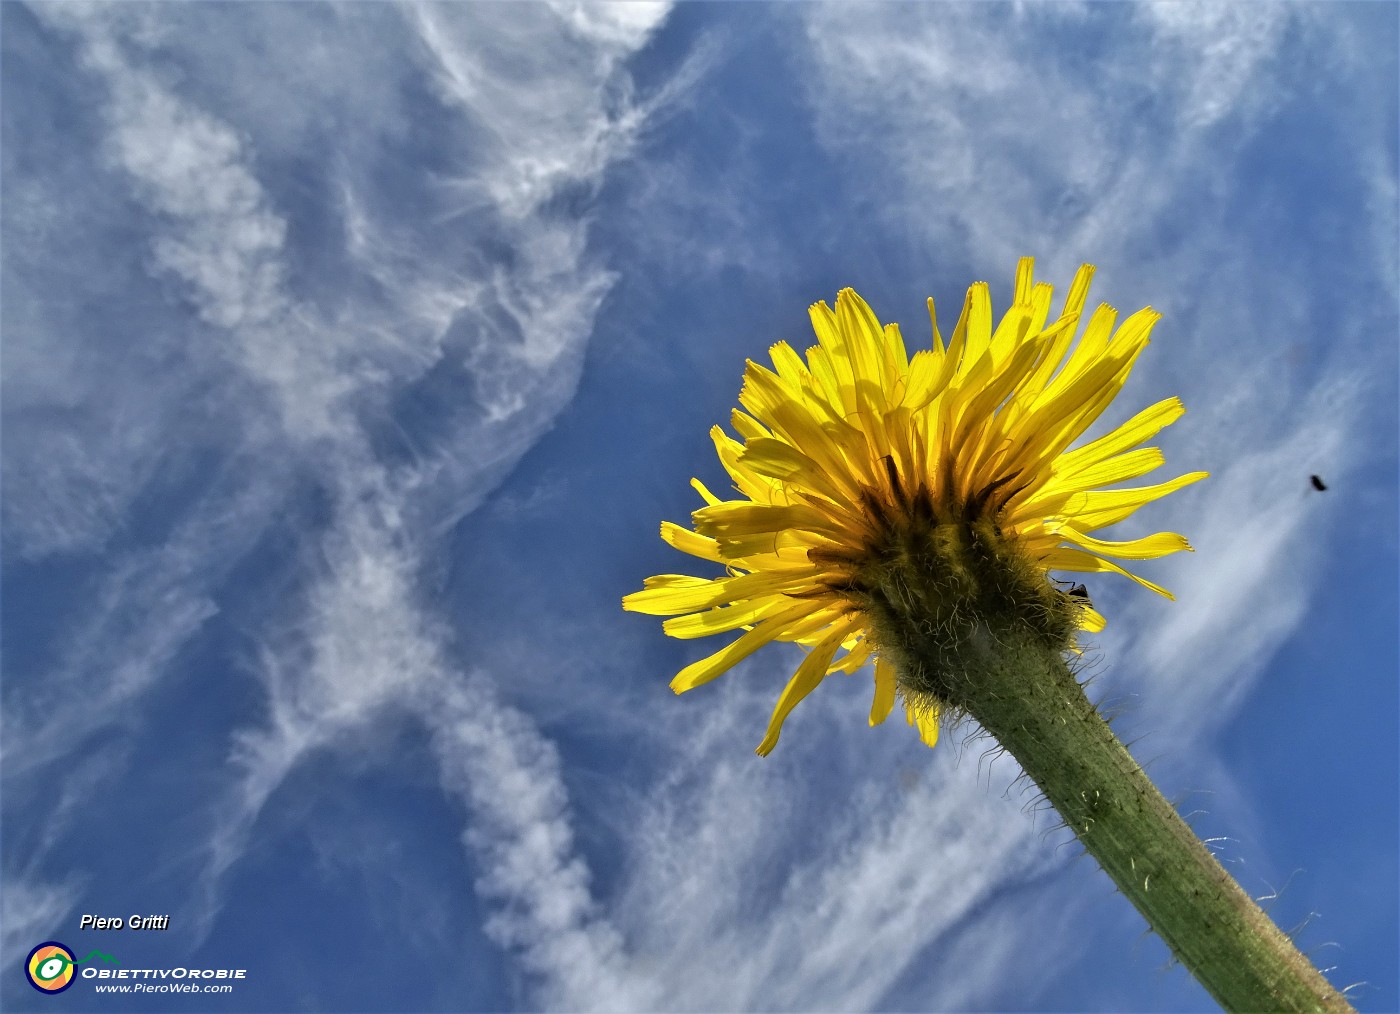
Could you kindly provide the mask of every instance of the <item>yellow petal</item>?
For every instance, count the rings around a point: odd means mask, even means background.
[[[875,691],[868,722],[871,727],[883,723],[891,711],[895,702],[897,686],[896,674],[893,666],[882,657],[877,659],[874,669]]]
[[[927,302],[932,332],[932,349],[941,360],[947,351],[938,327],[935,304],[933,297],[928,297]]]
[[[710,609],[686,615],[674,616],[664,621],[663,628],[667,635],[680,639],[691,639],[730,631],[758,623],[791,607],[793,600],[783,596],[771,596],[758,599],[742,601],[730,606]]]
[[[827,350],[820,343],[807,349],[806,353],[809,370],[817,380],[824,397],[823,402],[838,410],[838,414],[844,417],[846,410],[842,396],[840,383]],[[834,315],[824,301],[810,308],[815,325],[817,313],[830,318],[834,327]]]
[[[1059,372],[1043,391],[1042,400],[1052,399],[1065,389],[1085,371],[1100,359],[1107,349],[1117,317],[1117,310],[1106,304],[1101,304],[1092,314],[1079,341]]]
[[[1095,464],[1068,475],[1057,476],[1039,485],[1033,496],[1025,494],[1013,499],[1013,505],[1008,512],[1014,523],[1031,518],[1043,518],[1059,515],[1073,516],[1096,508],[1090,497],[1134,494],[1135,490],[1098,491],[1094,488],[1138,477],[1155,469],[1165,462],[1159,448],[1142,448]],[[1080,526],[1086,530],[1104,526],[1087,524]]]
[[[739,401],[753,416],[789,442],[800,442],[800,432],[812,424],[810,407],[800,395],[792,391],[781,376],[750,360],[746,366]],[[789,429],[785,422],[795,419],[800,423],[796,431]],[[773,435],[740,433],[747,439],[760,435]]]
[[[838,295],[835,313],[823,302],[810,307],[810,316],[826,366],[834,379],[836,395],[832,402],[841,410],[843,416],[857,413],[855,389],[856,377],[842,330],[840,319],[847,290],[842,290]],[[820,376],[820,371],[812,364],[813,372]]]
[[[1034,272],[1034,258],[1027,256],[1019,259],[1016,270],[1016,275],[1013,299],[1013,304],[1029,304]]]
[[[700,495],[708,505],[715,505],[721,501],[697,478],[691,478],[691,485]]]
[[[787,528],[775,531],[755,531],[724,535],[717,539],[718,548],[726,563],[748,569],[754,569],[754,561],[762,559],[764,567],[773,558],[783,559],[795,553],[803,553],[813,548],[831,544],[831,540],[818,533],[798,528]]]
[[[828,499],[848,507],[856,494],[854,490],[843,489],[830,479],[831,472],[791,445],[780,440],[759,438],[748,442],[739,460],[758,474],[802,487],[815,489]]]
[[[667,521],[661,523],[660,532],[662,539],[675,548],[690,555],[712,562],[724,562],[715,540],[695,533],[672,522]]]
[[[1031,334],[1031,307],[1027,304],[1014,306],[1007,311],[993,333],[988,350],[991,354],[995,363],[1000,364]]]
[[[1188,541],[1181,534],[1166,532],[1158,533],[1133,540],[1120,542],[1098,540],[1067,525],[1063,529],[1064,537],[1091,552],[1110,555],[1124,559],[1153,559],[1181,551],[1193,551]]]
[[[769,350],[770,357],[778,374],[795,396],[800,396],[806,388],[806,381],[811,375],[800,357],[786,341],[780,341],[771,346]]]
[[[859,432],[823,399],[798,399],[787,394],[780,378],[760,366],[746,371],[744,385],[740,393],[740,402],[763,418],[787,444],[797,447],[827,470],[834,479],[843,479],[848,471],[838,445],[841,440],[861,440]]]
[[[992,313],[989,286],[984,282],[976,282],[969,289],[964,311],[964,320],[959,321],[959,327],[964,330],[965,349],[961,358],[964,365],[975,364],[989,348],[991,337]]]
[[[911,361],[904,400],[904,404],[911,410],[923,409],[944,391],[953,374],[950,361],[939,352],[931,350],[921,350],[915,354]]]
[[[906,718],[909,725],[917,725],[921,741],[927,746],[931,748],[935,746],[939,737],[939,710],[936,706],[915,708],[906,702]]]
[[[643,591],[631,593],[623,597],[622,603],[625,610],[657,615],[667,615],[705,607],[701,605],[690,605],[692,601],[706,603],[722,579],[712,580],[685,575],[656,575],[645,579]]]
[[[1029,333],[1034,334],[1041,332],[1045,328],[1053,295],[1053,286],[1046,283],[1037,283],[1032,289],[1029,303],[1030,309],[1030,324]]]
[[[1031,405],[1021,426],[1037,435],[1033,445],[1040,463],[1036,470],[1039,475],[1048,470],[1055,474],[1063,451],[1088,428],[1108,406],[1125,383],[1137,357],[1146,346],[1145,338],[1139,341],[1117,344],[1078,374],[1073,381],[1058,388],[1053,395],[1048,393],[1041,396]]]
[[[892,322],[884,326],[884,350],[888,376],[892,379],[905,376],[908,372],[909,366],[909,360],[899,324]]]
[[[1075,336],[1080,318],[1078,314],[1066,313],[1042,334],[1051,337],[1044,356],[1017,394],[1017,403],[1028,408],[1036,404],[1056,370],[1064,362],[1065,356]]]
[[[1077,316],[1081,315],[1087,300],[1088,293],[1096,267],[1091,264],[1083,264],[1078,270],[1071,284],[1061,316]]]
[[[1106,621],[1102,614],[1088,604],[1084,604],[1080,609],[1079,628],[1093,634],[1100,632],[1106,627]]]
[[[675,693],[680,694],[708,682],[734,666],[758,649],[784,633],[802,633],[813,624],[813,617],[820,619],[828,615],[819,602],[803,601],[789,610],[770,617],[719,651],[684,668],[672,680],[670,686]],[[818,622],[813,629],[822,625]]]
[[[691,513],[696,532],[718,540],[727,556],[734,556],[728,549],[729,545],[747,544],[754,539],[753,546],[763,546],[776,538],[823,534],[840,541],[846,533],[826,515],[810,506],[801,503],[784,505],[731,501],[701,508]]]
[[[832,629],[815,648],[810,651],[786,686],[775,707],[765,736],[756,751],[760,756],[767,756],[777,744],[784,721],[791,712],[826,676],[828,666],[843,637],[858,625],[858,621],[852,620]]]
[[[1079,549],[1068,547],[1058,547],[1042,555],[1042,563],[1047,569],[1089,573],[1108,572],[1121,574],[1142,586],[1174,601],[1174,596],[1162,587],[1132,573],[1112,562]]]
[[[1045,487],[1047,492],[1060,488],[1071,487],[1080,490],[1088,490],[1139,477],[1161,466],[1166,460],[1158,447],[1148,447],[1135,450],[1089,465],[1071,473],[1057,473],[1054,482]]]
[[[1077,494],[1082,498],[1072,510],[1066,508],[1063,512],[1078,530],[1091,531],[1118,523],[1130,516],[1141,507],[1209,476],[1207,472],[1199,471],[1185,474],[1171,481],[1150,486],[1119,490],[1095,490]]]
[[[767,427],[751,416],[738,409],[732,409],[731,414],[731,424],[735,430],[745,442],[760,438],[771,438],[772,434]]]
[[[842,345],[850,359],[853,378],[861,407],[870,410],[879,409],[882,393],[888,390],[885,374],[884,329],[867,303],[852,288],[841,290],[836,309],[837,317],[842,326],[845,338]]]
[[[1140,412],[1116,429],[1086,445],[1063,454],[1056,463],[1056,474],[1068,474],[1088,464],[1103,460],[1129,448],[1142,444],[1184,414],[1185,408],[1179,398],[1173,397],[1159,402]]]
[[[837,671],[852,674],[860,669],[868,660],[873,651],[873,644],[868,637],[863,637],[851,647],[847,655],[832,667],[832,671]]]
[[[739,460],[743,446],[723,432],[719,426],[714,426],[710,434],[721,463],[734,481],[735,487],[744,496],[759,503],[772,503],[781,493],[781,485],[775,481],[759,475],[741,464]]]
[[[624,609],[654,615],[674,615],[707,609],[727,603],[768,597],[809,587],[823,571],[804,559],[799,565],[769,560],[762,571],[710,579],[695,578],[676,575],[661,575],[646,579],[644,590],[624,596]]]

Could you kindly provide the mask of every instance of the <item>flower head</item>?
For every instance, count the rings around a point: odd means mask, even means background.
[[[802,358],[784,341],[771,346],[772,371],[749,360],[732,422],[738,441],[715,426],[710,435],[739,496],[721,501],[698,480],[691,482],[707,505],[692,513],[693,530],[665,521],[660,535],[676,549],[725,568],[723,576],[659,575],[622,600],[625,609],[666,616],[665,632],[680,639],[742,632],[724,648],[684,668],[670,684],[677,694],[706,683],[771,641],[795,641],[810,649],[779,698],[758,753],[770,753],[791,710],[831,672],[853,673],[873,659],[875,687],[870,725],[884,721],[902,688],[907,717],[931,746],[937,737],[939,710],[957,704],[956,680],[975,678],[980,644],[1009,632],[1073,651],[1076,631],[1101,631],[1105,621],[1085,597],[1057,589],[1049,571],[1119,573],[1169,598],[1168,592],[1107,559],[1147,560],[1191,547],[1180,534],[1161,533],[1126,542],[1103,541],[1088,534],[1123,520],[1144,504],[1207,476],[1197,471],[1165,483],[1130,489],[1103,489],[1145,474],[1164,462],[1160,450],[1138,446],[1185,412],[1178,398],[1164,399],[1093,442],[1069,449],[1114,399],[1160,316],[1148,307],[1117,323],[1117,311],[1101,304],[1074,343],[1094,268],[1080,267],[1058,319],[1048,325],[1052,286],[1033,283],[1033,259],[1018,264],[1013,305],[994,327],[988,286],[980,281],[969,289],[957,326],[945,345],[929,299],[933,347],[908,355],[898,324],[883,325],[851,288],[840,291],[834,311],[823,301],[809,308],[818,343]]]

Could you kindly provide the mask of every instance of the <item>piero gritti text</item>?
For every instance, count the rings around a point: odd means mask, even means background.
[[[121,930],[125,929],[143,931],[163,931],[169,928],[170,915],[145,915],[134,914],[127,917],[101,917],[90,914],[83,914],[80,919],[79,930]]]

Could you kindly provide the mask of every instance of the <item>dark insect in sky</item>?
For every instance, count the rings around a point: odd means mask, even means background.
[[[1313,488],[1318,491],[1324,491],[1328,488],[1321,479],[1320,477],[1314,474],[1310,477]]]

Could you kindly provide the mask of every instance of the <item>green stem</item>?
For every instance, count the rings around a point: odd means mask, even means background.
[[[980,647],[997,658],[979,669],[977,678],[947,682],[940,695],[970,715],[1015,758],[1105,870],[1182,963],[1227,1011],[1349,1011],[1349,1004],[1233,880],[1146,775],[1086,697],[1060,652],[1025,639],[1018,643],[987,637]]]

